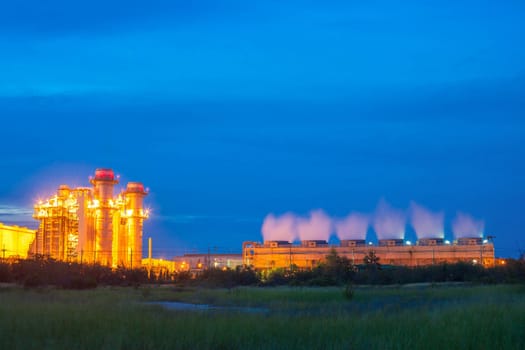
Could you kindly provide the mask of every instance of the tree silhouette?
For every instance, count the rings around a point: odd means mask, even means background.
[[[371,250],[370,250],[367,255],[363,258],[363,261],[366,266],[370,268],[372,267],[374,268],[378,268],[381,266],[379,262],[380,258],[375,254],[375,251]]]

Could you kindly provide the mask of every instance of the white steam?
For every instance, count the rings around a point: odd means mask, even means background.
[[[365,240],[367,231],[369,224],[370,219],[367,215],[359,213],[351,213],[346,217],[335,222],[335,230],[337,235],[340,240]]]
[[[286,241],[291,242],[298,238],[301,240],[328,240],[332,231],[332,220],[321,210],[315,210],[310,212],[309,216],[305,217],[297,216],[291,213],[287,213],[281,216],[277,216],[270,214],[266,216],[261,229],[264,241]]]
[[[444,212],[433,212],[422,206],[414,202],[411,202],[410,207],[410,216],[411,224],[415,231],[418,239],[429,238],[444,238]]]
[[[484,221],[475,219],[467,213],[458,212],[455,218],[452,223],[452,228],[455,238],[472,237],[482,237],[484,229]]]
[[[296,219],[294,215],[290,213],[287,213],[281,216],[276,216],[272,214],[267,215],[264,221],[261,229],[264,241],[277,241],[279,240],[291,242],[297,237],[296,230]]]
[[[405,229],[406,219],[404,211],[392,207],[383,199],[381,199],[376,209],[373,219],[373,227],[376,233],[378,239],[403,239],[405,234]]]
[[[334,229],[339,240],[365,240],[369,225],[372,226],[378,239],[404,239],[407,218],[405,210],[394,208],[381,198],[373,215],[369,215],[353,212],[343,218],[333,219],[320,209],[311,211],[308,216],[298,216],[292,213],[286,213],[280,216],[269,214],[265,217],[261,230],[264,241],[285,241],[292,242],[297,239],[303,240],[329,240],[330,236]],[[409,209],[410,223],[419,239],[430,238],[439,238],[444,239],[444,211],[434,212],[412,201]],[[458,212],[452,223],[452,228],[455,238],[470,237],[483,237],[484,221],[475,219],[466,213]]]
[[[330,218],[321,210],[310,211],[310,216],[306,218],[299,218],[297,221],[297,229],[298,235],[301,241],[308,240],[328,240],[332,231],[332,222]]]

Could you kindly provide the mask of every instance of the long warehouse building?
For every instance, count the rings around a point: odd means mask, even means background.
[[[262,244],[257,242],[243,242],[243,264],[258,270],[263,270],[279,268],[287,268],[294,266],[304,269],[313,268],[325,259],[328,254],[333,250],[339,255],[347,258],[356,265],[363,264],[364,259],[371,251],[378,257],[381,264],[390,265],[418,266],[445,263],[468,262],[485,266],[493,266],[495,257],[494,246],[492,242],[477,237],[473,238],[461,238],[451,244],[439,238],[419,240],[416,245],[408,245],[402,240],[392,239],[380,240],[378,245],[369,245],[363,240],[353,240],[341,241],[341,245],[329,245],[327,241],[317,240],[302,241],[298,246],[286,241],[266,241]]]

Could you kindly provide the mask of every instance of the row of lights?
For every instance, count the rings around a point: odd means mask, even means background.
[[[412,245],[412,242],[410,240],[406,240],[408,241],[405,241],[405,245],[410,246]],[[444,240],[444,244],[449,245],[452,243],[448,240]],[[483,244],[487,244],[489,240],[485,239],[481,242],[483,242]],[[372,245],[373,245],[373,242],[370,242],[367,244]]]

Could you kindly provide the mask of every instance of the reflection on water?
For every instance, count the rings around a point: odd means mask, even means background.
[[[184,311],[227,311],[243,313],[266,313],[269,311],[267,308],[251,307],[227,306],[217,306],[205,304],[195,304],[182,302],[164,301],[160,301],[158,302],[152,302],[146,303],[152,305],[159,305],[169,310]]]

